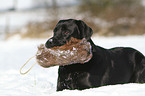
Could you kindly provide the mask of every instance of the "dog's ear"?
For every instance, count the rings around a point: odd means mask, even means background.
[[[93,30],[85,23],[81,20],[77,20],[76,22],[80,36],[81,36],[81,40],[82,38],[86,38],[88,41],[90,39],[93,33]]]

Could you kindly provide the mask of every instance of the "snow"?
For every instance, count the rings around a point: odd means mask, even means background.
[[[54,15],[52,15],[53,13],[53,9],[52,11],[51,5],[52,7],[52,1],[54,0],[1,0],[2,3],[0,3],[0,40],[6,39],[5,38],[6,31],[7,33],[18,32],[25,33],[27,29],[26,30],[26,25],[31,22],[37,22],[50,21],[54,19],[56,19]],[[73,18],[77,16],[74,14],[72,15],[71,13],[75,13],[77,12],[73,12],[77,9],[75,8],[66,7],[69,6],[77,5],[79,3],[78,0],[56,0],[58,4],[60,7],[58,10],[58,17],[61,17],[58,19],[67,18]],[[46,6],[51,7],[49,8],[48,8],[46,13]],[[17,10],[12,10],[15,9]],[[67,12],[68,11],[70,12]]]
[[[9,8],[13,7],[13,0],[8,0],[10,1],[5,0],[1,0],[2,3],[0,3],[0,10],[8,9]]]
[[[46,42],[47,39],[22,39],[17,35],[5,41],[0,41],[0,70],[0,96],[69,96],[99,96],[145,96],[145,84],[125,84],[111,85],[95,88],[87,89],[82,91],[74,90],[65,90],[60,92],[56,92],[57,80],[58,66],[53,67],[49,68],[43,68],[36,64],[28,74],[24,75],[20,75],[19,72],[20,67],[31,57],[35,55],[37,50],[37,46],[41,44]],[[93,36],[93,38],[92,38],[96,45],[102,46],[102,47],[106,48],[119,47],[123,46],[124,47],[132,47],[138,50],[144,54],[145,56],[145,35],[141,36],[136,36],[116,37],[103,37]],[[24,69],[23,71],[27,70],[34,62],[35,64],[35,59],[33,59]]]

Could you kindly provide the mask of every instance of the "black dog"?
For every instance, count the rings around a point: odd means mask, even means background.
[[[85,38],[91,43],[93,56],[91,60],[88,62],[84,64],[75,64],[64,66],[60,66],[59,69],[58,76],[57,91],[60,91],[64,89],[71,89],[69,90],[77,89],[81,90],[100,86],[113,84],[134,83],[144,83],[145,81],[145,58],[143,54],[142,54],[138,51],[132,48],[124,47],[115,48],[109,49],[105,49],[101,47],[97,46],[92,42],[91,37],[93,32],[91,28],[87,26],[84,22],[80,20],[69,19],[67,20],[60,20],[56,26],[54,30],[54,36],[47,41],[45,45],[47,48],[64,45],[67,41],[69,41],[71,37],[78,38],[76,39],[81,39]]]

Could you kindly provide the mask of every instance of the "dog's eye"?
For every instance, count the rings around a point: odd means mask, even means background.
[[[65,35],[69,34],[69,32],[64,32]]]

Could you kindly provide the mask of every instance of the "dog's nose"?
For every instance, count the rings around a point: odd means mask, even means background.
[[[54,46],[53,42],[53,38],[51,38],[45,43],[45,47],[50,48]]]
[[[53,39],[51,38],[47,41],[52,42],[53,42]]]

